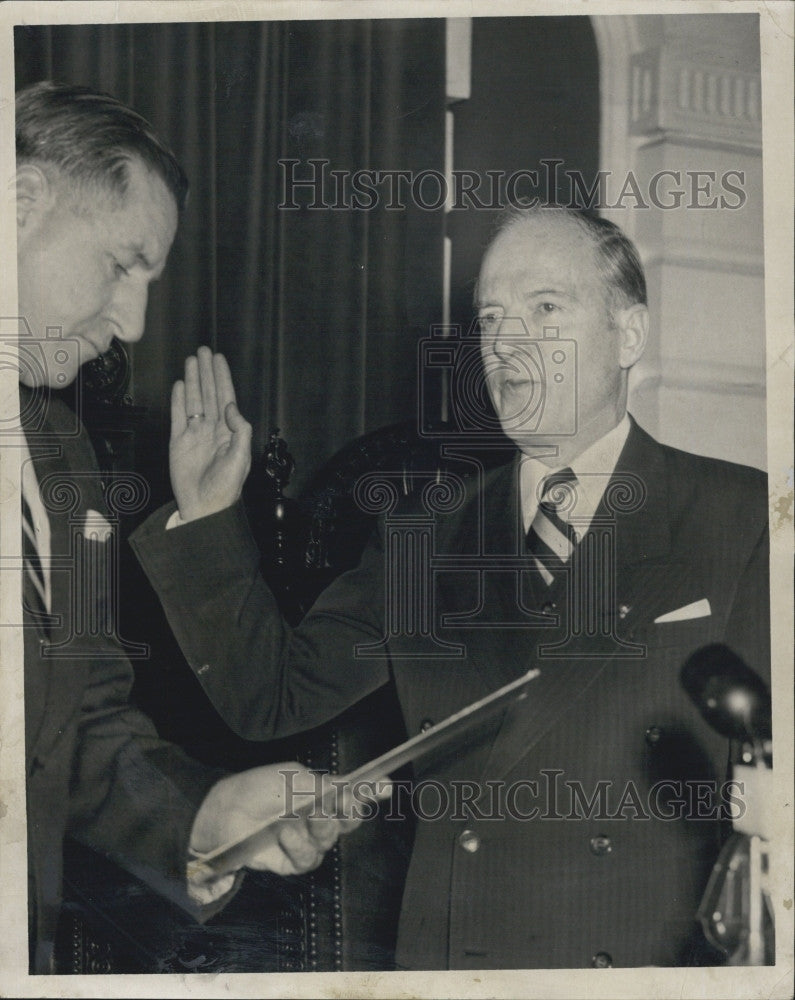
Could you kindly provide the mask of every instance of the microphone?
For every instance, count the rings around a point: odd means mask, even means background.
[[[770,693],[761,678],[732,650],[724,644],[711,644],[696,651],[688,659],[680,671],[680,682],[708,724],[723,736],[757,744],[772,737]]]

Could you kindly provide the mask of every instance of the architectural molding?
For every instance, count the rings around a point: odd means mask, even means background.
[[[639,136],[664,132],[676,137],[682,136],[695,138],[699,144],[705,143],[728,142],[734,147],[761,150],[762,134],[760,80],[757,73],[728,67],[718,62],[698,61],[688,52],[679,51],[676,40],[668,38],[660,45],[631,55],[629,106],[631,134]]]
[[[637,15],[592,16],[591,21],[596,41],[599,58],[600,76],[600,145],[599,160],[601,169],[608,169],[615,174],[625,175],[634,165],[637,141],[631,133],[628,110],[630,101],[630,70],[632,56],[642,49]],[[605,208],[603,215],[620,225],[633,236],[632,214]]]

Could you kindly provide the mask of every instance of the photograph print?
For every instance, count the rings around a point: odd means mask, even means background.
[[[559,12],[450,16],[441,2],[421,17],[370,4],[327,18],[309,5],[249,20],[145,19],[99,23],[13,22],[16,154],[7,202],[15,207],[17,306],[4,323],[3,378],[20,402],[1,430],[4,468],[19,468],[18,506],[3,524],[3,590],[22,592],[13,626],[24,687],[28,974],[582,971],[639,970],[776,966],[790,920],[775,859],[788,843],[776,819],[772,682],[787,653],[771,645],[771,544],[787,544],[778,455],[769,454],[763,156],[762,28],[759,8],[588,14],[572,3]]]

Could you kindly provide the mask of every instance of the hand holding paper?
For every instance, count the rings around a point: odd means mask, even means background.
[[[307,871],[319,864],[322,854],[315,859],[312,853],[334,831],[329,848],[338,834],[354,828],[362,820],[361,803],[387,796],[391,790],[382,780],[403,765],[452,742],[474,728],[488,716],[512,702],[526,697],[528,684],[541,674],[539,669],[533,670],[455,713],[440,723],[417,735],[343,777],[328,776],[312,790],[304,777],[293,782],[291,769],[300,765],[277,765],[284,779],[273,802],[276,807],[268,817],[257,825],[255,811],[250,811],[244,819],[249,825],[247,831],[237,822],[226,843],[218,837],[215,847],[208,845],[203,853],[200,840],[193,839],[192,845],[198,857],[189,865],[190,877],[204,879],[218,878],[243,866],[267,868],[287,875],[294,872],[284,869],[286,859],[279,857],[279,851],[286,855],[288,864],[307,859],[307,865],[298,870]],[[297,833],[285,834],[286,829],[297,823]],[[313,782],[317,778],[304,771]],[[296,835],[302,840],[309,839],[299,845]]]
[[[190,844],[192,854],[201,856],[231,842],[242,842],[247,845],[223,872],[213,871],[195,860],[188,865],[191,893],[198,902],[209,902],[231,888],[231,879],[218,886],[219,877],[241,867],[270,871],[284,876],[304,873],[317,867],[340,833],[348,832],[358,826],[360,821],[346,793],[327,785],[322,777],[293,762],[255,768],[223,778],[208,793],[195,819]],[[306,805],[321,801],[324,787],[330,794],[323,801],[323,808],[308,809]],[[255,843],[250,842],[248,836],[254,829],[260,833]],[[382,795],[390,793],[387,784],[380,791]]]

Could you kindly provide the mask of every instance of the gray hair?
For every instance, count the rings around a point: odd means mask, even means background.
[[[180,212],[185,207],[188,191],[187,178],[173,154],[156,135],[152,127],[144,118],[109,95],[80,87],[43,80],[19,91],[16,97],[16,164],[35,163],[45,168],[50,165],[79,185],[99,184],[109,191],[122,195],[127,191],[129,164],[136,158],[161,178],[172,195]]]

